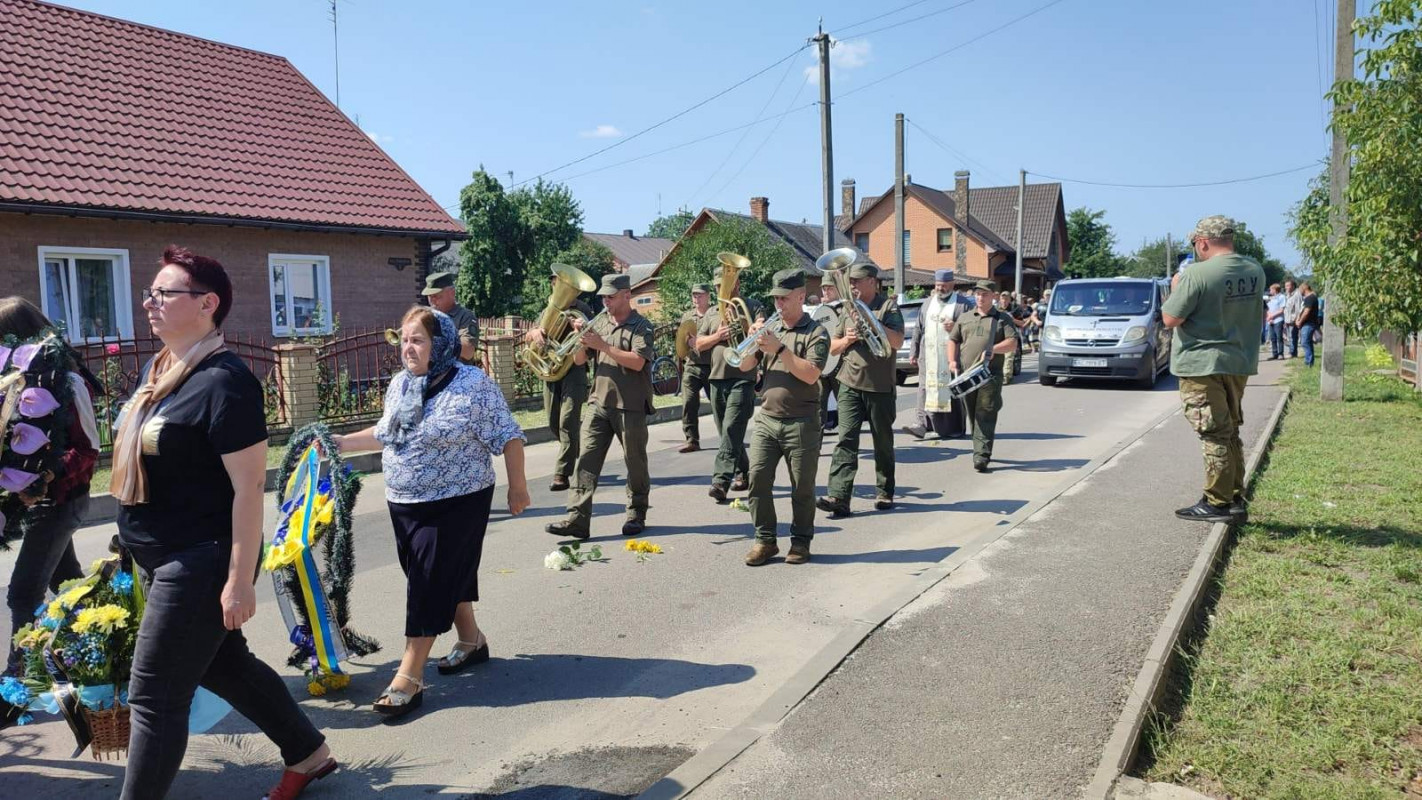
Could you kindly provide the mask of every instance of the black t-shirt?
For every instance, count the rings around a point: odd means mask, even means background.
[[[232,540],[233,485],[220,457],[249,447],[267,438],[262,386],[240,358],[231,352],[222,352],[207,357],[178,389],[164,399],[146,427],[144,441],[154,441],[150,433],[157,429],[156,452],[145,446],[143,461],[148,483],[148,503],[121,507],[118,522],[121,542],[130,547],[158,547],[177,550],[212,541],[224,542]]]
[[[1306,319],[1300,324],[1312,325],[1317,326],[1321,325],[1321,319],[1318,296],[1315,294],[1304,296],[1303,303],[1303,308],[1306,313]]]

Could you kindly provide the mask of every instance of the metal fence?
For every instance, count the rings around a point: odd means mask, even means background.
[[[1419,345],[1422,335],[1416,332],[1404,335],[1386,331],[1380,335],[1379,340],[1383,347],[1389,351],[1398,365],[1399,376],[1405,381],[1422,391],[1422,376],[1419,376]]]
[[[388,343],[384,329],[373,329],[344,336],[319,345],[317,352],[317,379],[320,419],[339,422],[378,416],[383,410],[384,396],[391,379],[401,368],[398,348]]]

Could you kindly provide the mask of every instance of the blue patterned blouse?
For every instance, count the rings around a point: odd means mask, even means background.
[[[403,445],[391,444],[387,437],[393,409],[411,375],[403,370],[393,378],[386,394],[385,413],[375,429],[376,438],[384,443],[383,464],[387,501],[398,503],[428,502],[477,492],[495,484],[492,456],[502,454],[507,443],[515,438],[526,441],[496,383],[478,368],[460,364],[449,384],[433,398],[425,402],[423,416]]]

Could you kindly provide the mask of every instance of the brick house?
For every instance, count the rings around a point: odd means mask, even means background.
[[[224,331],[271,341],[330,332],[335,316],[346,330],[390,325],[416,298],[432,257],[466,234],[461,226],[284,58],[116,19],[29,0],[0,0],[0,190],[0,294],[31,297],[79,343],[147,335],[139,290],[149,284],[164,246],[175,242],[222,261],[233,279],[235,302]]]
[[[993,278],[1005,289],[1014,281],[1015,261],[1017,186],[971,188],[968,171],[955,172],[955,187],[951,193],[914,183],[906,175],[905,202],[906,284],[931,282],[934,269],[953,268],[959,281]],[[1024,293],[1036,296],[1050,283],[1064,278],[1062,267],[1070,256],[1061,186],[1058,182],[1026,185],[1023,231]],[[890,270],[894,262],[895,215],[893,190],[863,200],[855,211],[855,183],[852,179],[842,182],[841,212],[836,223],[859,249]]]

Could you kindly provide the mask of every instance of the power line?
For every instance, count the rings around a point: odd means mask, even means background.
[[[1323,72],[1321,51],[1322,47],[1321,38],[1321,30],[1319,4],[1320,0],[1312,0],[1315,26],[1314,34],[1314,50],[1316,65],[1319,105],[1320,121],[1326,140],[1327,138],[1327,116],[1326,109],[1327,103],[1323,86]]]
[[[742,165],[715,193],[708,198],[708,202],[720,196],[745,170],[756,158],[762,150],[775,135],[789,112],[777,118],[776,124]],[[804,89],[809,83],[810,75],[807,73],[795,95],[791,99],[790,104],[792,108],[798,100]]]
[[[1028,171],[1028,174],[1061,182],[1115,188],[1144,189],[1172,189],[1206,187],[1243,183],[1271,178],[1317,168],[1321,161],[1315,161],[1293,168],[1254,176],[1206,182],[1166,184],[1126,184],[1066,178]]]
[[[935,136],[911,119],[906,118],[906,121],[930,140],[950,155],[954,155],[981,168],[986,175],[1003,184],[1010,183],[994,170],[983,163],[941,141]]]
[[[954,10],[970,4],[977,0],[963,0],[963,1],[936,11],[931,12],[915,17],[893,23],[862,33],[856,34],[852,36],[840,38],[836,41],[846,41],[860,38],[916,22]]]
[[[891,10],[842,27],[831,34],[837,35],[843,32],[862,25],[867,24],[922,4],[930,0],[918,0]]]
[[[806,42],[784,57],[726,88],[656,123],[600,149],[524,180],[508,188],[513,188],[529,183],[590,159],[626,144],[683,116],[725,95],[785,62],[793,58],[810,45]]]
[[[1066,0],[1053,0],[1035,9],[939,53],[849,91],[838,96],[840,100],[895,77],[906,72],[946,56],[956,51],[1049,9]]]

